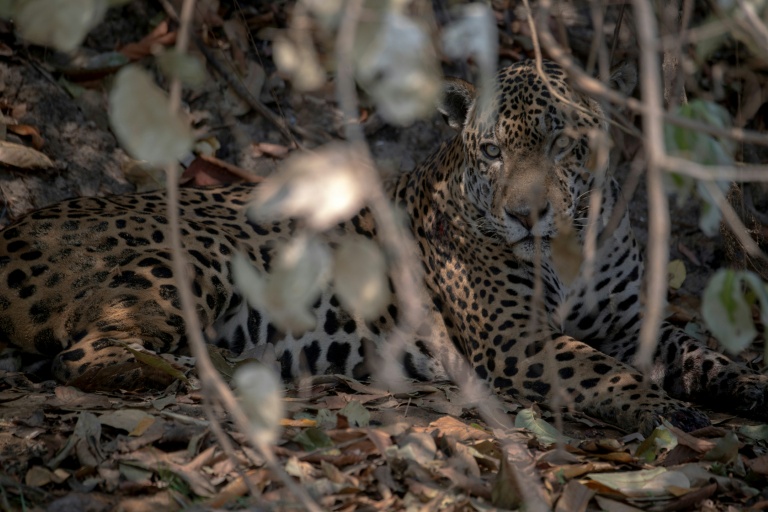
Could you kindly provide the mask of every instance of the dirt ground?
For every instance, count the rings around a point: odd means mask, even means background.
[[[768,429],[713,413],[716,426],[693,437],[676,432],[676,443],[657,438],[655,447],[642,445],[637,439],[584,416],[566,414],[560,429],[571,439],[564,451],[556,450],[538,414],[553,422],[553,415],[530,404],[499,402],[496,410],[519,429],[489,424],[478,414],[476,404],[463,403],[456,388],[451,384],[417,385],[410,393],[396,394],[342,378],[327,377],[301,389],[288,387],[288,414],[275,452],[283,471],[315,497],[323,510],[490,510],[516,508],[520,496],[539,488],[550,504],[558,498],[558,510],[638,510],[629,506],[657,510],[766,508],[766,490]],[[223,412],[218,415],[235,451],[226,455],[213,433],[197,392],[177,385],[160,394],[89,394],[51,382],[32,382],[20,374],[0,372],[0,510],[73,510],[238,509],[249,506],[259,510],[304,509],[260,455],[248,446]],[[113,72],[104,66],[84,71],[82,63],[145,38],[155,29],[164,12],[155,2],[134,1],[108,12],[107,19],[88,36],[77,58],[66,59],[52,51],[23,44],[14,37],[10,23],[0,20],[0,108],[20,124],[32,127],[43,143],[38,149],[54,162],[48,169],[25,169],[0,165],[0,228],[27,212],[69,197],[128,193],[147,177],[136,178],[134,162],[116,144],[106,116],[107,90]],[[274,171],[289,144],[276,128],[253,111],[244,112],[220,76],[212,72],[205,85],[183,97],[198,132],[219,143],[218,159],[259,175]],[[721,237],[705,238],[697,227],[697,207],[672,203],[671,258],[683,261],[688,275],[681,288],[670,293],[674,319],[682,325],[699,322],[699,298],[709,276],[726,261]],[[250,43],[246,59],[264,71],[264,84],[258,96],[274,113],[328,141],[341,135],[331,89],[300,96],[275,71],[269,42],[256,38]],[[438,115],[404,129],[387,126],[369,109],[365,130],[376,162],[385,173],[409,171],[451,133]],[[630,471],[652,481],[658,468],[669,468],[676,480],[639,496],[632,485],[618,490],[583,475]],[[285,2],[258,2],[244,10],[252,33],[269,26],[285,26]],[[642,183],[630,207],[637,237],[645,244],[648,216]],[[8,132],[7,140],[32,146],[31,136]],[[636,156],[637,142],[627,144],[623,158]],[[231,51],[215,53],[226,64],[231,66]],[[627,176],[627,164],[618,169],[619,180]],[[745,358],[759,360],[759,346]]]

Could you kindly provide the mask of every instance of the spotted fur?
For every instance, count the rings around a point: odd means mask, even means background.
[[[400,359],[408,376],[424,379],[444,378],[458,359],[466,362],[497,392],[540,402],[553,402],[556,390],[571,400],[576,409],[627,429],[647,432],[663,417],[688,430],[708,424],[706,417],[683,401],[693,401],[765,420],[767,379],[706,348],[671,325],[663,324],[652,374],[644,376],[631,367],[641,321],[642,258],[625,212],[615,230],[606,231],[620,193],[616,184],[597,163],[589,141],[607,129],[600,105],[570,87],[560,67],[545,62],[545,80],[532,62],[522,62],[499,71],[497,89],[486,104],[477,99],[472,85],[459,80],[448,80],[440,110],[459,133],[411,173],[404,174],[391,187],[392,200],[407,211],[424,272],[424,325]],[[89,388],[129,388],[164,384],[166,378],[138,362],[122,343],[137,343],[158,352],[177,352],[187,344],[166,231],[166,196],[158,192],[117,197],[75,199],[29,214],[0,233],[0,340],[51,360],[56,379]],[[379,318],[367,322],[344,310],[331,287],[315,303],[316,327],[298,336],[279,331],[267,312],[249,307],[233,283],[230,260],[235,251],[246,254],[260,272],[269,273],[276,245],[292,237],[297,223],[254,224],[244,214],[256,186],[235,185],[216,189],[185,189],[181,194],[182,231],[198,315],[212,342],[239,354],[253,346],[273,346],[285,379],[308,373],[341,373],[364,378],[376,364],[377,352],[397,322],[400,304],[395,290]],[[603,195],[597,222],[600,243],[591,276],[585,267],[572,281],[560,275],[552,241],[569,237],[583,244],[590,192],[595,189]],[[334,236],[377,238],[371,212],[364,210],[335,229]],[[625,77],[615,82],[634,87]]]

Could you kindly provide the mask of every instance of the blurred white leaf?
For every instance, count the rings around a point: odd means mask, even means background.
[[[294,335],[299,335],[316,326],[316,317],[311,307],[330,280],[331,253],[326,244],[311,236],[301,235],[292,239],[277,249],[270,272],[266,274],[260,274],[246,258],[238,254],[233,259],[233,275],[236,285],[252,307],[266,311],[274,323],[281,329]]]
[[[474,3],[460,7],[458,11],[460,16],[458,20],[451,23],[444,29],[442,40],[443,49],[447,56],[457,59],[465,59],[471,57],[477,64],[479,69],[480,101],[481,105],[486,105],[494,93],[497,57],[498,53],[498,38],[495,18],[490,8],[482,3]]]
[[[305,219],[312,229],[323,230],[350,218],[361,209],[366,199],[366,184],[362,182],[355,167],[361,165],[353,148],[345,144],[333,143],[325,146],[318,151],[301,153],[287,159],[282,166],[281,171],[264,181],[258,189],[255,204],[249,211],[249,217],[255,222],[274,219],[283,219],[295,217]]]
[[[32,43],[52,47],[63,52],[70,52],[77,48],[90,30],[102,20],[108,6],[104,0],[25,0],[16,4],[14,20],[22,38]]]
[[[235,284],[246,300],[251,306],[257,309],[264,307],[264,293],[266,286],[265,279],[257,270],[247,258],[237,251],[232,258],[232,271]]]
[[[192,149],[193,139],[189,126],[179,115],[170,113],[168,99],[164,92],[155,84],[151,76],[138,66],[130,65],[122,69],[115,78],[115,82],[110,94],[110,121],[117,138],[126,150],[136,158],[144,160],[156,165],[163,165],[176,161]]]
[[[768,290],[758,275],[749,271],[736,271],[728,269],[719,269],[710,280],[703,294],[701,307],[703,320],[711,332],[727,351],[734,354],[739,352],[748,346],[757,334],[752,315],[752,305],[756,299],[760,302],[762,322],[768,323]]]
[[[326,244],[311,236],[297,236],[291,240],[278,251],[274,265],[270,273],[264,293],[265,306],[270,313],[275,323],[283,329],[297,335],[315,327],[317,318],[311,308],[330,279],[331,252]]]
[[[202,84],[207,77],[205,67],[198,57],[185,53],[180,53],[174,49],[161,52],[156,57],[158,65],[161,70],[167,77],[179,79],[184,85],[195,86]]]
[[[368,92],[375,101],[380,113],[388,122],[396,124],[407,124],[419,118],[433,114],[440,87],[440,79],[435,50],[430,37],[419,24],[396,12],[384,13],[380,23],[363,23],[359,25],[357,45],[360,51],[356,55],[357,78],[362,87]]]
[[[235,372],[233,378],[237,388],[241,404],[250,421],[251,433],[259,443],[272,443],[277,440],[280,432],[280,420],[284,417],[283,389],[282,384],[276,374],[266,366],[256,363],[248,363],[239,367]]]
[[[340,20],[345,0],[303,0],[303,3],[307,8],[319,21],[325,30],[332,31],[336,28]]]
[[[372,319],[378,317],[391,298],[387,275],[387,264],[381,249],[375,242],[363,237],[349,237],[342,240],[334,255],[334,279],[335,289],[345,307],[367,319]]]
[[[280,71],[289,76],[295,88],[301,91],[310,91],[318,88],[325,83],[326,77],[325,71],[319,64],[317,55],[310,36],[305,37],[300,33],[300,40],[296,41],[282,35],[276,38],[273,45],[274,60]]]

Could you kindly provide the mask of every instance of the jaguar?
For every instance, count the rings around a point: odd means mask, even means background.
[[[569,403],[577,410],[627,430],[649,433],[662,417],[688,431],[707,425],[708,417],[689,402],[767,420],[768,378],[712,350],[669,323],[662,324],[651,372],[640,372],[632,366],[642,322],[643,261],[617,184],[593,141],[608,135],[608,120],[599,102],[571,86],[563,69],[553,62],[522,61],[499,70],[493,94],[483,95],[462,79],[446,79],[438,109],[456,133],[413,171],[401,173],[387,188],[393,203],[406,213],[422,272],[423,325],[407,342],[398,362],[407,376],[424,380],[447,378],[460,360],[498,394],[548,404]],[[86,389],[137,389],[165,385],[168,378],[151,369],[125,347],[135,343],[157,353],[180,353],[188,343],[176,280],[189,278],[197,312],[208,341],[239,355],[252,347],[273,347],[283,378],[292,379],[304,374],[338,373],[363,378],[369,375],[402,314],[403,303],[390,279],[390,296],[378,319],[364,319],[344,306],[330,284],[313,303],[315,326],[300,334],[282,330],[268,311],[250,305],[233,280],[233,255],[243,254],[261,274],[268,275],[275,264],[276,248],[291,239],[299,225],[294,219],[258,222],[246,213],[261,184],[237,184],[206,189],[182,188],[179,205],[188,276],[173,275],[168,235],[167,198],[163,191],[102,198],[77,198],[27,214],[0,232],[0,342],[47,361],[56,380]],[[335,239],[361,237],[378,243],[377,224],[367,208],[330,230]],[[628,94],[634,87],[638,73],[625,64],[611,78],[612,85]],[[597,246],[593,258],[580,262],[578,255],[587,240],[591,217]],[[598,193],[599,211],[590,213],[592,194]]]

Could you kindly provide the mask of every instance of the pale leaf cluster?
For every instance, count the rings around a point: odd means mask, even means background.
[[[71,52],[77,48],[90,30],[100,23],[109,7],[125,2],[125,0],[7,0],[0,2],[0,16],[13,18],[20,36],[30,43],[48,46],[64,52]]]
[[[157,64],[160,69],[167,77],[179,79],[184,84],[190,86],[197,86],[201,85],[205,82],[207,75],[203,62],[198,58],[192,55],[185,53],[181,53],[174,49],[166,51],[162,51],[156,55]]]
[[[402,14],[392,11],[383,14],[379,22],[363,23],[358,27],[358,42],[356,56],[356,71],[358,81],[374,100],[382,117],[390,123],[405,125],[415,120],[432,114],[440,89],[440,80],[435,51],[430,37],[419,24]]]
[[[730,269],[719,269],[708,283],[703,295],[701,308],[703,319],[710,331],[726,350],[735,354],[748,347],[758,334],[753,320],[752,307],[757,301],[759,303],[761,320],[764,325],[768,325],[768,288],[758,275],[750,271],[738,271]]]
[[[157,86],[149,73],[136,65],[129,65],[120,70],[115,78],[115,82],[109,96],[110,120],[114,132],[123,147],[134,157],[156,165],[165,165],[176,161],[191,150],[193,143],[192,132],[186,120],[178,114],[170,112],[168,96]]]
[[[275,177],[268,180],[259,187],[256,201],[249,212],[249,217],[256,223],[274,219],[298,218],[305,220],[309,227],[318,230],[323,230],[351,217],[363,206],[367,197],[366,185],[356,170],[360,163],[355,150],[344,144],[337,143],[325,146],[319,150],[295,155],[288,159]]]
[[[480,96],[479,100],[482,106],[487,103],[494,91],[494,83],[496,71],[496,61],[498,53],[498,42],[495,19],[489,7],[480,3],[473,3],[462,7],[457,11],[459,15],[458,19],[447,26],[443,35],[443,49],[447,56],[454,58],[473,58],[478,65],[479,71]]]
[[[233,379],[239,395],[241,405],[250,422],[251,434],[259,443],[270,444],[276,441],[280,434],[280,421],[285,414],[283,398],[283,386],[276,374],[266,366],[256,363],[248,363],[239,367],[234,374]]]
[[[283,330],[297,336],[316,327],[317,319],[312,307],[325,287],[333,283],[334,289],[344,306],[353,313],[367,319],[377,317],[388,302],[390,295],[388,286],[386,261],[379,247],[374,242],[360,237],[345,239],[335,251],[318,236],[305,233],[295,237],[276,249],[276,254],[270,273],[259,272],[243,255],[236,255],[233,261],[233,277],[250,305],[270,313],[270,320]]]
[[[317,319],[310,308],[330,279],[330,269],[331,255],[328,247],[313,236],[304,235],[293,239],[277,249],[277,255],[271,272],[267,274],[259,273],[242,255],[236,255],[233,260],[233,275],[236,283],[252,306],[268,311],[276,325],[288,332],[298,335],[314,327]]]
[[[732,165],[735,147],[732,142],[702,132],[668,124],[664,127],[664,139],[667,152],[671,155],[681,157],[705,165]],[[675,192],[680,203],[695,193],[701,199],[701,212],[699,222],[700,229],[709,237],[718,234],[722,216],[716,202],[701,181],[676,173],[670,173],[665,176],[668,190]],[[677,115],[722,129],[730,128],[730,116],[722,107],[712,102],[700,100],[693,100],[679,108]],[[716,184],[721,190],[726,190],[729,183],[719,180]]]

